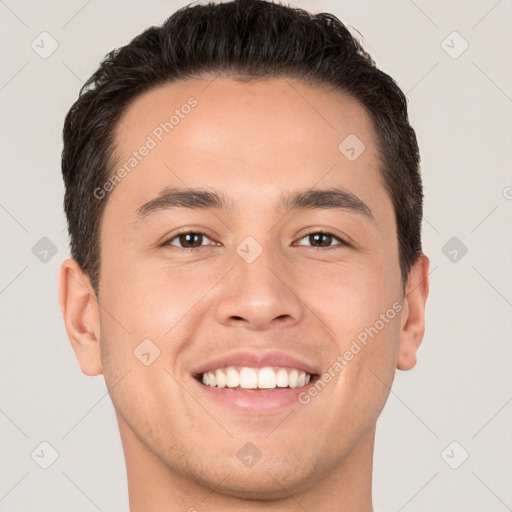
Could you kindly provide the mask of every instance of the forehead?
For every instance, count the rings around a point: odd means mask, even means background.
[[[265,208],[271,199],[286,190],[335,186],[342,186],[370,202],[387,201],[378,171],[379,163],[376,140],[368,114],[358,102],[345,94],[323,87],[312,87],[298,81],[283,78],[241,83],[230,78],[210,77],[164,84],[141,95],[128,107],[116,129],[116,147],[117,166],[113,172],[123,167],[126,171],[113,190],[108,203],[118,204],[121,199],[127,215],[135,214],[136,208],[149,200],[164,186],[207,187],[224,193],[235,200],[234,208],[247,206],[250,200],[253,208]]]
[[[241,151],[246,157],[256,156],[263,145],[268,152],[276,142],[304,143],[309,141],[302,153],[314,148],[338,151],[339,139],[352,133],[369,145],[374,144],[374,136],[369,116],[361,105],[354,99],[338,91],[334,91],[326,86],[309,86],[301,82],[285,78],[243,82],[219,77],[207,79],[194,79],[161,85],[144,93],[130,104],[117,127],[116,138],[126,148],[137,146],[141,134],[151,134],[157,142],[186,144],[196,150],[207,150],[210,154],[224,149],[219,143],[232,142],[231,152],[234,156]],[[244,146],[235,143],[243,138]],[[279,130],[279,140],[274,139]]]

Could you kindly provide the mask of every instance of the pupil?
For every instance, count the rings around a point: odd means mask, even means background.
[[[316,242],[320,242],[320,245],[323,246],[327,245],[328,247],[332,236],[327,234],[321,233],[315,233],[317,234],[310,235],[310,242],[311,244],[313,239]],[[328,243],[322,243],[322,237],[325,240],[323,241]]]
[[[193,238],[195,237],[202,237],[202,235],[197,233],[186,233],[188,234],[181,235],[181,239],[180,242],[183,246],[188,247],[186,246],[191,247],[186,244],[192,244],[195,248],[198,244],[194,244]],[[202,238],[199,238],[199,244],[200,246],[201,239]]]

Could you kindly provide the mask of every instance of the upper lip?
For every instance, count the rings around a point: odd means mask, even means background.
[[[239,365],[242,366],[258,368],[273,366],[289,367],[304,371],[312,375],[318,374],[319,370],[297,357],[285,352],[276,350],[258,351],[235,351],[213,359],[209,360],[193,370],[192,374],[197,375],[223,367]]]

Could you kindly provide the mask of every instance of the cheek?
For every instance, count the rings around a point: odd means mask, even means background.
[[[391,383],[397,361],[400,335],[400,324],[402,304],[401,300],[399,272],[385,264],[377,265],[367,269],[353,285],[349,294],[343,296],[344,307],[340,308],[338,330],[340,336],[338,346],[339,352],[347,363],[344,373],[349,387],[372,390],[376,400],[381,391],[387,396],[386,386]]]
[[[204,316],[208,301],[203,300],[208,292],[222,276],[224,272],[190,267],[186,269],[150,260],[131,261],[127,257],[116,259],[105,258],[104,272],[102,273],[101,322],[102,352],[105,352],[105,363],[113,373],[112,380],[118,378],[121,373],[134,366],[139,370],[140,362],[136,358],[139,353],[150,353],[149,359],[158,356],[152,366],[161,366],[168,369],[173,373],[179,370],[180,354],[186,346],[198,325],[197,320],[198,316]],[[108,358],[108,353],[116,356]]]
[[[342,338],[338,347],[345,365],[339,382],[341,391],[347,403],[353,402],[356,424],[371,426],[385,404],[393,379],[397,364],[400,335],[402,302],[395,278],[389,279],[381,274],[374,275],[375,281],[366,282],[368,289],[363,293],[358,294],[357,298],[343,317]]]
[[[336,399],[348,406],[357,419],[356,424],[374,418],[380,411],[389,392],[397,362],[400,332],[401,305],[400,280],[398,268],[383,261],[364,264],[341,267],[335,272],[323,275],[319,273],[309,286],[302,282],[305,301],[321,321],[319,327],[326,340],[326,352],[332,359],[331,364],[341,360],[343,367],[342,371],[331,370],[338,376],[332,389],[337,395]],[[365,410],[358,410],[358,404],[365,404]]]
[[[366,328],[372,325],[390,308],[400,299],[400,279],[398,267],[377,254],[373,257],[360,258],[336,266],[324,267],[317,266],[311,273],[302,272],[297,274],[297,281],[300,285],[300,292],[306,302],[324,322],[330,328],[327,332],[340,334],[340,343],[356,336]]]
[[[158,264],[149,258],[137,258],[133,255],[127,254],[117,256],[109,254],[106,250],[102,262],[102,273],[101,277],[102,295],[102,303],[111,314],[113,320],[117,320],[131,333],[137,336],[149,337],[153,336],[162,337],[173,324],[180,312],[185,307],[189,297],[194,298],[195,294],[194,287],[198,287],[197,280],[183,279],[178,269],[166,269],[162,263]]]

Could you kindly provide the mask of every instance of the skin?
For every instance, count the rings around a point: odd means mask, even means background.
[[[394,210],[378,171],[379,157],[369,116],[358,103],[341,93],[287,79],[242,83],[225,78],[206,77],[157,87],[134,100],[117,128],[118,160],[121,166],[163,120],[193,96],[199,103],[110,193],[101,226],[101,268],[98,298],[87,277],[72,258],[62,262],[59,296],[64,322],[82,372],[91,376],[103,373],[117,416],[126,460],[131,511],[183,510],[212,511],[291,511],[319,509],[325,511],[372,511],[371,486],[375,423],[386,401],[396,369],[411,370],[424,334],[425,306],[428,293],[428,257],[421,255],[410,271],[406,291],[402,293]],[[277,413],[249,416],[204,399],[190,373],[198,364],[240,348],[285,350],[327,371],[364,328],[371,326],[396,302],[403,308],[307,406],[297,403]],[[181,208],[157,213],[137,221],[137,209],[167,186],[204,187],[226,194],[233,203],[232,211]],[[351,210],[328,209],[282,212],[275,209],[281,192],[335,186],[356,194],[371,210],[374,220]],[[187,232],[211,232],[196,250],[184,249],[175,237],[172,246],[162,244],[182,228]],[[367,148],[355,161],[349,161],[337,148],[349,134],[356,134]],[[134,355],[133,350],[147,337],[160,349],[160,356],[146,367]],[[235,250],[248,235],[253,237],[264,251],[249,265]],[[249,441],[262,453],[262,459],[249,469],[235,455]],[[333,233],[352,245],[341,245],[334,237],[323,250],[306,235],[321,232]]]

